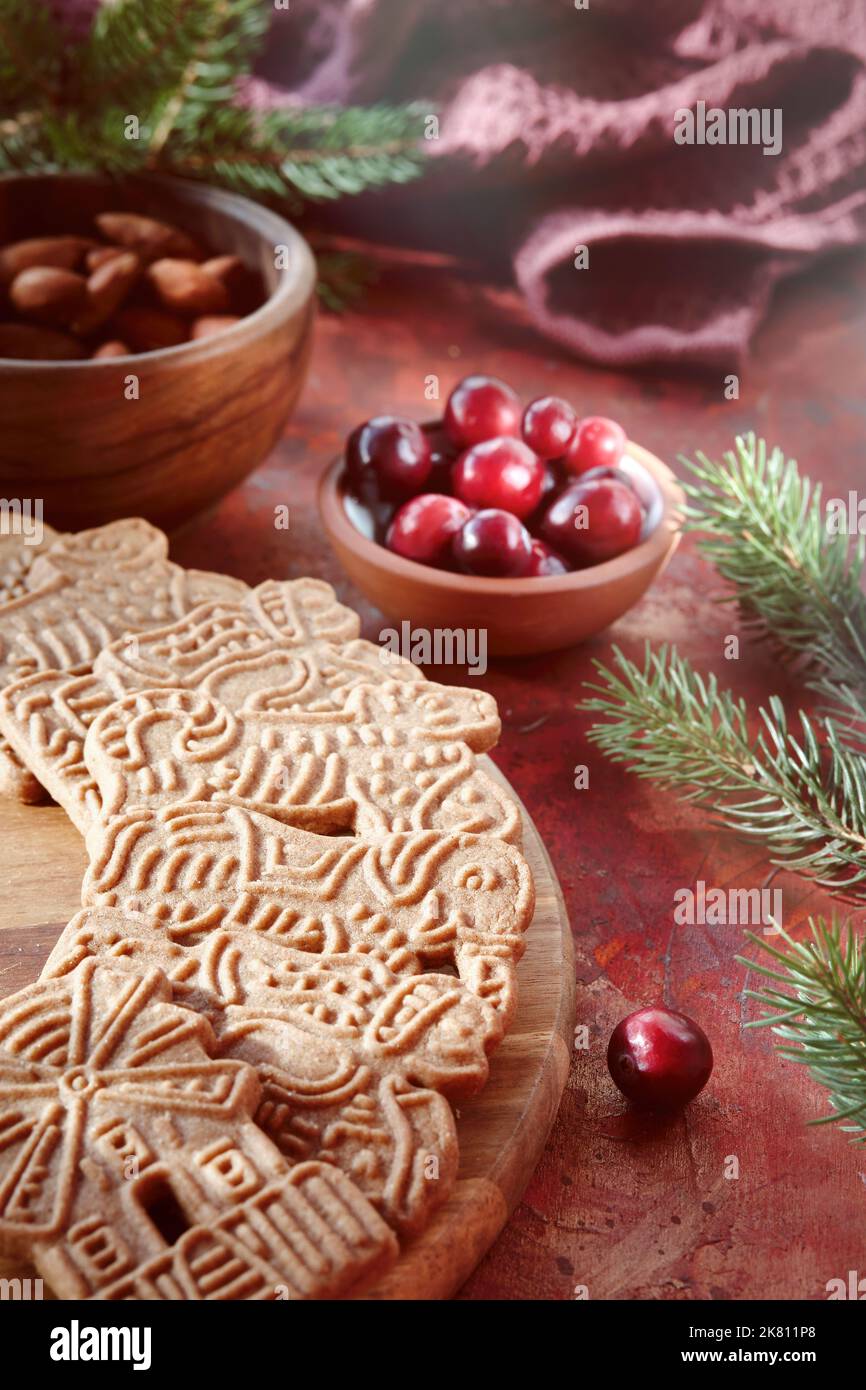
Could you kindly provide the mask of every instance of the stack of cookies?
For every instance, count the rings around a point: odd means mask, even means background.
[[[267,1299],[338,1296],[364,1287],[424,1228],[457,1179],[458,1149],[451,1106],[480,1089],[516,1006],[515,971],[535,902],[531,874],[521,854],[519,809],[476,761],[500,735],[495,702],[486,693],[428,682],[417,668],[360,639],[358,618],[315,578],[265,583],[252,590],[224,576],[182,570],[167,559],[166,537],[141,520],[128,520],[72,536],[48,536],[35,558],[9,555],[7,601],[0,611],[0,756],[5,791],[33,800],[42,787],[62,805],[86,839],[89,861],[79,914],[68,924],[37,983],[0,1002],[0,1250],[31,1260],[59,1295],[73,1298]]]

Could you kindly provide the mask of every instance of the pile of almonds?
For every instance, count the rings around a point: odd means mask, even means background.
[[[230,326],[264,302],[262,281],[236,255],[210,255],[183,230],[155,219],[127,211],[105,212],[94,218],[100,236],[56,235],[22,240],[0,247],[0,357],[37,360],[105,359],[141,353],[211,336]]]

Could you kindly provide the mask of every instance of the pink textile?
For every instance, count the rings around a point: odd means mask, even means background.
[[[866,0],[586,0],[476,0],[292,0],[288,10],[277,10],[259,74],[243,85],[242,99],[255,104],[417,100],[440,112],[439,138],[429,143],[433,166],[427,180],[341,207],[342,226],[374,229],[378,210],[392,238],[448,249],[514,277],[541,332],[578,354],[616,367],[658,360],[736,366],[765,310],[773,285],[830,251],[859,244],[866,232]],[[752,144],[676,144],[677,111],[707,107],[782,110],[782,148],[775,156]],[[588,247],[588,269],[575,269],[576,250]],[[87,9],[89,0],[66,0],[65,11]]]

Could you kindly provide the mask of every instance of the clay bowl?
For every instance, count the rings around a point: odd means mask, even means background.
[[[235,253],[261,274],[269,297],[259,309],[217,336],[143,354],[103,361],[42,362],[0,359],[0,491],[5,498],[43,498],[45,519],[60,528],[76,529],[135,514],[171,529],[228,491],[264,459],[277,441],[297,401],[307,369],[315,298],[315,262],[306,241],[280,216],[243,198],[207,186],[170,179],[143,177],[114,180],[95,175],[0,177],[0,244],[33,235],[75,232],[92,235],[94,213],[121,208],[159,217],[187,230],[218,253]],[[277,245],[288,246],[288,269],[274,268]],[[138,378],[138,399],[128,400],[125,388],[130,373]]]
[[[608,562],[561,576],[512,580],[479,578],[438,570],[400,557],[361,534],[346,512],[342,457],[336,460],[323,475],[319,488],[319,509],[326,533],[349,578],[370,601],[398,625],[407,620],[413,629],[486,629],[489,654],[505,656],[530,655],[574,645],[605,629],[635,604],[666,565],[679,541],[678,523],[685,497],[672,471],[649,451],[629,442],[626,454],[649,476],[648,495],[652,500],[654,528],[638,546]]]

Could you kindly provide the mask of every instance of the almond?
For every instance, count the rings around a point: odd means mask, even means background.
[[[98,246],[88,252],[85,258],[85,263],[89,272],[94,271],[107,262],[127,253],[119,246]]]
[[[36,266],[49,266],[74,270],[88,250],[96,245],[93,239],[79,236],[65,235],[34,238],[19,241],[0,248],[0,283],[8,284],[23,270]]]
[[[49,266],[35,266],[18,273],[10,288],[10,299],[17,310],[25,317],[50,326],[64,327],[69,325],[80,309],[86,296],[86,281],[73,271]]]
[[[169,309],[176,312],[195,315],[217,313],[228,308],[228,294],[224,285],[213,276],[206,273],[201,266],[190,260],[171,258],[161,258],[148,266],[147,277],[162,303]]]
[[[118,338],[129,343],[135,352],[146,352],[178,345],[188,339],[188,326],[183,320],[165,312],[144,307],[130,306],[121,310],[113,321]]]
[[[131,252],[122,252],[117,256],[97,267],[87,280],[85,299],[78,315],[72,325],[74,331],[85,334],[91,332],[109,319],[118,309],[139,277],[141,270],[141,263],[137,255]]]
[[[119,340],[108,340],[95,349],[91,355],[93,359],[99,360],[116,358],[131,355],[131,349],[123,342]]]
[[[193,322],[191,330],[191,338],[195,340],[204,339],[224,331],[240,321],[239,316],[229,315],[211,315],[198,318]]]
[[[85,351],[82,345],[74,338],[67,334],[29,324],[9,323],[0,323],[0,357],[30,360],[72,360],[84,357]]]
[[[108,240],[137,253],[145,263],[166,256],[182,257],[197,261],[202,259],[201,249],[187,234],[168,224],[149,217],[128,212],[106,212],[97,216],[95,220],[100,230]]]

